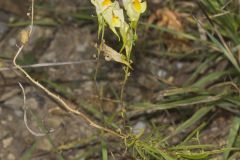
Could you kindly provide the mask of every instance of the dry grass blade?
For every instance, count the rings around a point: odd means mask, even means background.
[[[97,61],[93,60],[84,60],[80,61],[74,61],[64,62],[48,63],[41,63],[29,65],[20,66],[25,69],[26,68],[34,68],[49,67],[61,66],[72,65],[76,65],[86,63],[92,63]],[[0,71],[8,71],[14,69],[18,69],[15,67],[2,67],[1,66]]]

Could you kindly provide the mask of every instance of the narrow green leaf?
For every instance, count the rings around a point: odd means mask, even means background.
[[[227,151],[236,151],[240,149],[232,148],[225,148],[221,149],[208,151],[195,152],[187,151],[178,152],[176,153],[177,155],[183,157],[181,158],[185,158],[193,160],[197,160],[204,159],[208,158],[209,160],[209,156],[210,156],[226,152]]]
[[[199,74],[204,72],[205,70],[215,64],[211,63],[212,61],[216,60],[218,55],[213,54],[211,55],[207,55],[206,61],[205,59],[202,63],[201,61],[201,63],[196,69],[189,79],[186,81],[184,85],[185,85],[185,86],[190,84],[196,79]]]
[[[146,111],[151,113],[152,112],[160,110],[164,110],[169,109],[180,107],[193,105],[207,103],[214,102],[220,100],[222,96],[221,95],[218,95],[214,96],[199,96],[183,99],[185,100],[179,100],[171,102],[165,102],[157,104],[154,104],[146,102],[144,103],[132,105],[131,108],[133,108],[137,110],[138,112],[142,111]]]
[[[170,135],[163,139],[162,141],[166,141],[167,140],[173,136],[188,128],[194,124],[202,118],[213,109],[213,106],[209,106],[211,107],[203,107],[196,112],[193,116],[183,123],[176,128],[173,134]]]
[[[238,63],[236,59],[232,53],[227,50],[229,49],[227,49],[213,36],[208,32],[207,33],[210,38],[219,48],[229,60],[238,71],[240,72],[240,68]]]
[[[35,143],[28,149],[27,149],[21,157],[20,160],[31,160],[31,158],[36,148],[36,143]]]
[[[180,153],[179,156],[181,156],[183,158],[194,160],[199,160],[207,158],[209,155],[208,153],[203,152],[201,153]]]
[[[186,145],[182,146],[184,145],[180,145],[175,147],[170,148],[170,150],[186,150],[201,149],[205,149],[214,148],[217,146],[213,145],[190,145],[184,146]]]
[[[238,136],[238,133],[240,125],[240,117],[235,117],[233,120],[231,129],[230,130],[227,141],[227,148],[229,148],[233,147],[234,144],[237,136]],[[228,151],[225,151],[224,155],[224,159],[227,160],[229,156],[230,152],[230,150],[226,150]]]
[[[184,129],[188,128],[194,124],[208,113],[213,109],[213,106],[209,106],[211,107],[203,107],[196,112],[192,117],[179,126],[177,127],[176,132],[179,133],[181,131],[186,130]]]
[[[207,124],[208,123],[204,122],[201,124],[188,135],[180,144],[180,145],[184,145],[185,144],[193,137],[203,129]]]
[[[108,160],[108,154],[106,142],[103,140],[102,141],[102,160]]]
[[[167,154],[167,153],[160,150],[159,151],[162,157],[166,160],[174,160],[176,159],[172,157]]]
[[[217,80],[223,76],[232,73],[228,71],[219,71],[217,72],[213,72],[205,76],[201,79],[197,81],[197,82],[192,85],[195,87],[204,88],[205,86]]]
[[[164,158],[166,160],[175,160],[176,158],[171,157],[167,152],[163,151],[162,150],[151,146],[145,145],[143,146],[146,152],[147,152],[154,157],[158,159]]]
[[[171,96],[181,94],[191,93],[194,92],[198,92],[200,89],[196,87],[187,87],[183,88],[178,88],[163,90],[160,94],[164,96]]]

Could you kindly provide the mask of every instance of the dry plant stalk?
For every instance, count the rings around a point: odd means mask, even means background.
[[[20,43],[22,43],[15,55],[13,59],[13,64],[17,69],[19,71],[26,76],[27,80],[29,80],[34,85],[38,88],[42,90],[49,96],[61,105],[60,108],[70,113],[72,113],[80,117],[85,121],[91,126],[97,129],[101,130],[118,137],[124,139],[127,137],[126,135],[118,133],[110,129],[104,127],[96,123],[83,113],[79,111],[74,109],[71,107],[57,95],[52,92],[45,87],[41,84],[32,78],[21,66],[16,63],[16,61],[18,57],[22,51],[27,42],[28,42],[31,35],[33,29],[34,5],[34,0],[32,0],[31,21],[30,28],[28,32],[24,31],[24,34],[21,35],[25,37],[21,37],[20,40],[24,40]],[[26,38],[26,33],[28,33],[27,37]]]
[[[50,130],[46,133],[38,133],[32,130],[29,126],[27,120],[28,122],[27,117],[27,111],[28,107],[26,105],[26,96],[24,88],[20,82],[19,81],[19,85],[22,91],[23,95],[23,103],[24,117],[24,122],[26,127],[31,134],[38,137],[42,137],[48,135],[46,134],[51,133],[55,131],[52,129]]]

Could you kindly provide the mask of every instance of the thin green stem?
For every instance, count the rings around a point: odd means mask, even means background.
[[[95,88],[96,90],[99,103],[99,110],[100,110],[103,123],[105,124],[105,120],[103,110],[102,101],[102,97],[101,90],[99,90],[99,87],[97,81],[97,77],[100,65],[100,56],[102,49],[102,47],[104,43],[104,35],[105,27],[103,24],[101,34],[101,40],[99,48],[97,48],[98,52],[97,53],[97,64],[95,70],[94,76]]]
[[[127,81],[130,73],[129,71],[129,67],[127,65],[124,70],[125,72],[124,79],[122,85],[120,98],[121,104],[121,113],[123,120],[123,124],[125,128],[126,118],[126,108],[124,102],[124,93]]]

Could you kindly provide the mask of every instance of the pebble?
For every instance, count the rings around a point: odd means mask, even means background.
[[[9,122],[13,121],[13,116],[9,115],[7,117],[8,121],[11,121]]]
[[[9,133],[9,132],[5,127],[1,126],[0,127],[0,132],[1,130],[0,135],[0,139],[2,139],[8,135]],[[0,157],[0,159],[1,159],[1,158]]]
[[[142,121],[140,121],[136,123],[133,127],[133,134],[137,135],[143,132],[146,128],[146,123]]]
[[[26,105],[28,105],[30,109],[30,108],[35,110],[38,109],[38,103],[35,98],[29,98],[29,99],[27,99],[27,101],[26,101]],[[28,104],[29,104],[29,105]]]
[[[7,123],[7,121],[3,120],[1,122],[2,125],[6,125]]]
[[[23,104],[23,98],[19,96],[16,96],[4,102],[4,105],[10,107],[15,110],[16,109],[22,108]]]
[[[23,111],[19,110],[14,110],[14,114],[18,117],[23,117]]]
[[[53,146],[52,145],[48,139],[44,137],[45,138],[40,139],[42,140],[37,141],[37,149],[43,150],[44,151],[48,151],[52,150]]]
[[[9,155],[8,153],[7,159],[10,160],[15,160],[16,158],[11,152]]]
[[[15,46],[17,44],[17,40],[13,38],[12,37],[9,41],[9,45],[11,46]]]
[[[183,63],[179,62],[177,63],[176,64],[177,69],[179,69],[179,70],[183,68],[184,64],[183,66]]]
[[[159,77],[164,78],[167,76],[167,72],[165,70],[161,69],[160,69],[157,74]]]
[[[3,140],[2,139],[3,147],[3,148],[7,148],[12,144],[13,138],[14,137],[9,137],[7,138]]]
[[[82,43],[77,46],[76,49],[77,52],[82,52],[86,51],[86,50],[88,46],[88,42],[84,42],[86,43]]]

